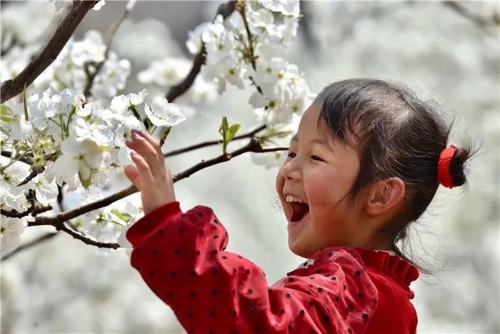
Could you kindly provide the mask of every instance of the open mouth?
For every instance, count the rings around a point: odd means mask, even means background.
[[[305,203],[296,202],[292,202],[291,204],[290,202],[292,209],[292,214],[290,220],[290,222],[298,222],[302,220],[306,215],[309,211],[309,205]]]

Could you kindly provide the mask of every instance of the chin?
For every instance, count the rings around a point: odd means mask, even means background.
[[[309,258],[314,254],[307,246],[302,243],[295,240],[290,240],[290,238],[289,237],[288,244],[289,248],[291,252],[300,257],[308,259]]]

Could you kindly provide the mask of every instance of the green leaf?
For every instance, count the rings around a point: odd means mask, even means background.
[[[219,130],[219,132],[222,136],[224,140],[226,138],[226,134],[228,130],[228,123],[227,118],[225,115],[222,119],[221,124]]]
[[[227,142],[230,142],[235,136],[238,130],[240,129],[241,125],[239,124],[234,124],[230,126],[228,130],[227,136],[226,138]]]
[[[12,110],[8,107],[4,105],[0,105],[0,120],[3,122],[11,124],[15,123],[16,119],[12,112]]]
[[[87,179],[83,179],[83,178],[80,172],[79,171],[78,175],[81,182],[84,188],[86,189],[91,185],[91,181],[92,177],[91,176]]]
[[[127,223],[131,220],[132,216],[131,215],[127,213],[123,213],[119,211],[116,209],[112,209],[111,212],[112,213],[121,220]]]
[[[227,143],[228,145],[227,137],[228,127],[229,129],[227,118],[225,115],[222,119],[221,124],[219,130],[219,132],[222,136],[223,140],[223,154],[226,154],[227,152]]]
[[[229,127],[228,121],[226,116],[225,115],[222,119],[219,131],[223,139],[223,154],[227,154],[227,146],[229,142],[233,139],[240,128],[240,124],[234,124],[230,126]]]

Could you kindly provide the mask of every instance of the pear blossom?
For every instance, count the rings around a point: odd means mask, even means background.
[[[170,103],[163,97],[158,96],[154,98],[150,106],[146,103],[145,111],[149,119],[154,125],[159,126],[174,126],[180,123],[185,120],[185,117],[177,104]]]
[[[156,60],[152,62],[148,69],[145,70],[138,73],[138,80],[142,83],[151,83],[153,82],[163,87],[170,87],[175,85],[182,81],[190,71],[193,62],[185,58],[177,57],[175,58],[165,58],[161,60]]]
[[[203,69],[203,73],[204,77],[211,78],[217,82],[218,86],[217,92],[221,94],[225,91],[226,87],[226,81],[227,81],[241,89],[244,89],[244,80],[247,79],[248,66],[239,62],[234,57],[228,56],[222,59],[221,58],[221,63],[216,65],[212,64],[210,65],[206,65]]]
[[[0,219],[0,251],[2,256],[15,250],[20,244],[21,239],[20,236],[24,231],[26,227],[26,219],[15,218],[2,216],[2,219]]]
[[[295,16],[299,15],[300,9],[300,4],[299,0],[259,0],[257,1],[267,9],[272,11],[281,13],[285,15],[291,15]]]
[[[20,149],[25,150],[34,165],[46,168],[24,186],[17,186],[30,172],[30,166],[17,162],[8,167],[3,163],[5,173],[0,183],[0,192],[5,200],[1,207],[23,211],[28,207],[25,191],[34,188],[37,201],[44,205],[52,204],[57,196],[57,186],[65,185],[66,198],[78,197],[80,202],[87,203],[100,199],[114,187],[125,187],[128,183],[123,174],[123,166],[131,163],[130,151],[125,144],[132,129],[146,130],[147,118],[153,126],[174,126],[187,119],[184,112],[194,110],[197,104],[209,103],[225,91],[227,83],[242,89],[249,83],[258,87],[258,93],[252,94],[249,101],[254,108],[258,119],[269,125],[270,137],[284,137],[278,130],[290,123],[304,110],[311,97],[308,85],[298,67],[286,60],[286,48],[296,36],[298,21],[298,1],[276,1],[259,5],[249,2],[245,4],[245,14],[251,35],[250,37],[240,14],[235,11],[225,21],[220,14],[213,22],[203,23],[190,33],[186,46],[193,55],[205,47],[206,59],[200,74],[179,100],[184,110],[177,104],[170,103],[161,95],[146,103],[148,93],[145,89],[137,93],[119,94],[125,88],[132,69],[130,61],[120,57],[112,50],[107,51],[101,32],[89,30],[80,40],[70,39],[57,58],[28,89],[26,104],[9,101],[2,107],[2,132],[0,138],[1,145],[15,154]],[[73,220],[81,232],[97,240],[113,242],[123,235],[124,227],[143,211],[135,205],[141,201],[135,200],[121,200],[105,208],[85,214]],[[137,78],[140,83],[160,86],[163,91],[180,83],[191,70],[192,60],[178,56],[179,52],[171,52],[149,62],[149,67],[139,72]],[[8,62],[0,64],[0,78],[10,78],[29,63],[34,52],[28,47],[16,51],[15,46],[7,56]],[[249,155],[255,163],[273,167],[283,159],[283,152]],[[82,94],[87,85],[88,75],[95,71],[100,68],[94,79],[88,99]],[[283,14],[282,20],[275,20],[274,12]],[[53,5],[60,8],[65,2],[56,0]],[[101,1],[95,9],[105,2]]]
[[[82,66],[86,62],[93,62],[98,63],[104,61],[106,47],[103,41],[102,34],[99,32],[94,30],[90,30],[85,33],[84,38],[80,41],[74,42],[70,50],[70,55],[73,63],[78,66]]]
[[[286,123],[290,121],[293,113],[301,113],[313,100],[308,84],[299,71],[297,66],[279,57],[274,57],[267,60],[257,60],[257,69],[253,75],[255,83],[261,88],[262,97],[258,96],[254,93],[250,98],[249,103],[253,105],[256,109],[255,111],[259,118],[268,124]]]
[[[193,31],[188,32],[188,39],[186,42],[186,46],[190,53],[194,55],[195,54],[199,53],[202,49],[203,45],[202,37],[203,33],[207,30],[211,23],[207,22],[204,22],[196,27]]]
[[[25,190],[30,188],[30,184],[29,183],[22,186],[19,186],[27,177],[30,173],[30,166],[22,162],[18,161],[12,163],[10,159],[6,157],[0,156],[0,189],[3,189],[2,200],[0,207],[15,210],[21,212],[28,208],[29,204],[25,195]]]
[[[57,185],[53,179],[52,182],[47,181],[45,174],[41,173],[36,176],[32,181],[34,188],[36,191],[36,199],[43,205],[49,205],[53,203],[57,200],[58,193],[58,189]]]
[[[131,72],[131,63],[126,59],[119,60],[115,52],[108,52],[108,58],[104,63],[98,75],[94,81],[91,92],[97,98],[103,98],[115,96],[119,90],[123,90],[125,87],[127,79]]]
[[[223,59],[227,59],[226,55],[236,57],[235,44],[235,38],[232,32],[226,29],[223,23],[222,15],[218,15],[213,24],[206,25],[206,26],[201,36],[204,43],[207,54],[207,63],[212,64],[219,63]]]
[[[53,166],[46,172],[53,177],[56,177],[57,184],[62,185],[62,182],[70,182],[75,186],[75,176],[78,176],[83,185],[87,184],[87,186],[90,184],[93,170],[98,169],[100,166],[103,159],[103,149],[98,146],[94,141],[87,139],[79,141],[71,137],[67,137],[61,144],[61,150],[62,154],[58,157]],[[53,178],[49,177],[49,181]]]

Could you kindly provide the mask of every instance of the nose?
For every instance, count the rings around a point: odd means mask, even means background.
[[[294,158],[289,160],[285,162],[281,170],[281,173],[284,179],[289,180],[300,180],[301,178],[301,171],[298,159]]]

